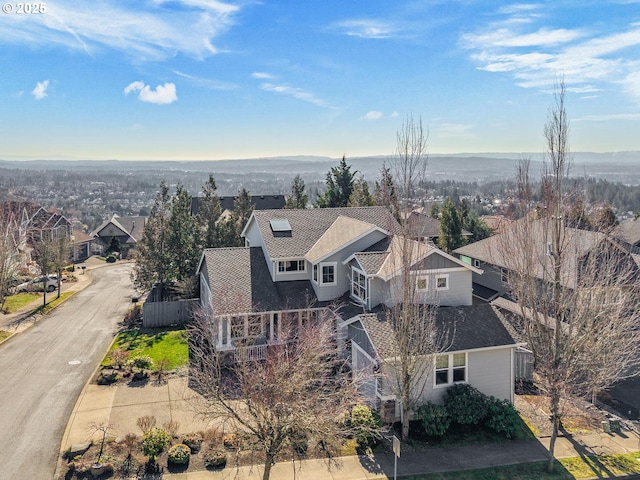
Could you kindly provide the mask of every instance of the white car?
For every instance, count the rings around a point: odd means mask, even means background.
[[[43,291],[43,282],[44,276],[39,276],[28,282],[23,283],[17,286],[16,289],[17,292],[28,292]],[[56,290],[58,285],[58,279],[57,275],[46,275],[45,287],[47,292],[52,292]]]

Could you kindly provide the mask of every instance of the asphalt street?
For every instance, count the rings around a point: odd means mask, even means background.
[[[78,396],[108,349],[119,322],[130,307],[133,290],[129,276],[130,264],[123,264],[92,270],[93,283],[39,321],[32,327],[0,346],[0,480],[27,479],[49,479],[53,478],[64,429]]]

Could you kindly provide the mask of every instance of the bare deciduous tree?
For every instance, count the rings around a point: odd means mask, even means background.
[[[535,359],[535,368],[540,386],[549,397],[550,419],[553,425],[550,443],[548,470],[553,471],[555,445],[563,414],[564,401],[575,395],[591,394],[610,387],[619,380],[639,373],[640,358],[637,353],[640,337],[638,330],[639,295],[638,290],[639,268],[623,246],[602,233],[575,229],[566,225],[565,212],[571,207],[565,184],[570,164],[568,138],[569,124],[565,108],[565,85],[560,84],[544,131],[549,161],[542,180],[542,203],[536,215],[529,215],[512,224],[508,231],[501,236],[498,251],[494,252],[495,264],[504,266],[507,282],[518,309],[522,328]],[[519,189],[524,204],[529,205],[531,190],[528,183],[528,165],[524,162],[518,172]]]
[[[407,441],[410,430],[410,420],[415,409],[421,401],[429,378],[434,370],[435,356],[445,350],[447,345],[447,332],[438,331],[436,321],[437,297],[425,298],[426,285],[419,283],[427,280],[416,277],[413,268],[432,247],[414,240],[410,237],[421,238],[423,233],[410,226],[407,221],[411,208],[410,200],[413,196],[417,185],[425,177],[427,161],[427,134],[423,128],[421,120],[416,121],[409,115],[397,133],[396,152],[390,163],[396,181],[404,199],[399,232],[393,237],[389,250],[388,261],[395,276],[391,283],[391,307],[387,312],[387,318],[394,331],[394,353],[386,359],[381,359],[386,380],[400,402],[402,415],[402,439]]]
[[[18,226],[14,219],[13,213],[5,202],[0,207],[0,311],[4,306],[5,298],[13,281],[16,277],[18,273],[20,265],[20,256],[17,246]]]
[[[302,439],[316,441],[319,448],[329,459],[336,454],[331,447],[339,437],[345,433],[345,426],[341,421],[349,415],[350,409],[358,400],[357,383],[352,380],[337,352],[334,333],[333,318],[321,318],[316,322],[309,321],[301,326],[281,317],[281,342],[267,346],[263,359],[254,359],[240,347],[235,353],[215,352],[214,348],[219,330],[218,320],[209,312],[199,310],[190,329],[192,366],[190,374],[194,388],[202,394],[206,400],[200,411],[207,418],[214,420],[235,431],[245,440],[244,444],[260,455],[264,463],[263,479],[268,480],[272,466],[279,455]]]

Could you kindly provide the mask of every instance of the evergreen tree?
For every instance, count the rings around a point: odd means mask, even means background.
[[[291,192],[289,197],[287,198],[285,208],[290,209],[303,209],[307,207],[308,200],[308,196],[305,192],[305,184],[300,175],[298,173],[293,180],[291,186]]]
[[[160,285],[160,297],[164,299],[164,285],[168,277],[171,258],[168,246],[167,231],[167,224],[170,218],[171,200],[167,184],[162,181],[149,217],[144,226],[142,237],[136,245],[134,256],[135,262],[132,275],[134,284],[137,289],[144,291],[150,290],[157,281]]]
[[[597,211],[596,217],[594,222],[597,229],[601,231],[609,231],[619,223],[615,214],[615,213],[610,205],[605,205]]]
[[[351,207],[360,207],[373,206],[373,201],[371,195],[370,195],[367,181],[364,178],[364,176],[360,176],[360,178],[354,182],[354,185],[352,193],[349,199],[348,206]]]
[[[166,235],[170,260],[168,273],[170,278],[188,284],[186,291],[192,290],[192,285],[200,255],[197,239],[196,219],[191,214],[191,197],[181,184],[177,184],[175,195],[171,201],[171,214],[168,220]]]
[[[429,215],[431,218],[438,219],[440,215],[440,206],[438,203],[434,202],[435,203],[432,203],[430,208]]]
[[[239,193],[234,202],[234,210],[224,222],[218,224],[219,232],[221,239],[221,246],[233,247],[234,246],[243,246],[244,242],[241,236],[242,231],[247,223],[255,207],[252,202],[249,193],[244,187]]]
[[[351,166],[346,163],[346,158],[344,155],[338,166],[331,168],[326,177],[326,188],[323,196],[318,196],[316,202],[317,206],[322,208],[337,207],[344,207],[348,206],[349,199],[352,193],[354,184],[354,177],[357,171],[351,172]]]
[[[375,181],[373,200],[373,205],[380,206],[386,206],[390,209],[396,220],[400,221],[400,205],[394,180],[390,169],[384,163],[380,172],[380,181]]]
[[[202,187],[202,195],[199,199],[199,206],[197,216],[197,222],[201,233],[200,244],[201,248],[212,248],[225,245],[221,241],[218,223],[222,214],[219,196],[217,193],[217,186],[213,175],[209,175],[208,182]]]
[[[456,207],[451,198],[447,198],[442,208],[440,223],[440,229],[438,242],[441,249],[448,253],[450,253],[457,248],[458,248],[466,244],[466,240],[462,234],[462,223]]]
[[[473,211],[468,214],[464,223],[463,224],[463,228],[471,233],[474,241],[478,241],[487,238],[491,235],[491,231],[485,221],[481,219],[475,211]]]

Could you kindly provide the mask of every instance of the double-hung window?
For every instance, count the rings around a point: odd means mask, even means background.
[[[467,357],[466,353],[457,353],[451,354],[438,355],[436,358],[435,373],[435,386],[445,386],[457,383],[463,383],[467,381]]]
[[[352,270],[352,291],[351,289],[352,295],[363,302],[367,302],[367,277],[360,271],[354,268]]]
[[[320,278],[320,285],[337,285],[336,270],[336,265],[335,261],[330,263],[320,263],[320,273],[319,271]]]

